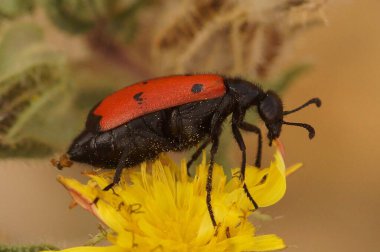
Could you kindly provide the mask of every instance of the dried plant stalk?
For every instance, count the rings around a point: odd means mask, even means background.
[[[252,0],[248,1],[226,0],[168,0],[157,9],[153,9],[155,20],[160,20],[153,29],[152,36],[151,55],[157,72],[164,73],[202,72],[206,71],[221,72],[231,74],[249,74],[264,79],[280,55],[282,51],[296,32],[324,21],[323,12],[324,0]]]

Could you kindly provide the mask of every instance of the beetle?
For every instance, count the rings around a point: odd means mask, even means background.
[[[281,99],[274,91],[265,91],[258,85],[239,78],[231,78],[214,74],[197,74],[164,77],[144,81],[128,86],[108,96],[96,105],[88,114],[85,128],[73,141],[67,152],[69,160],[80,162],[103,168],[116,168],[113,182],[103,190],[108,190],[115,184],[119,182],[123,168],[131,167],[147,160],[154,160],[161,152],[176,151],[183,151],[200,144],[198,148],[187,163],[188,169],[206,147],[211,143],[210,158],[206,188],[207,193],[206,202],[212,224],[217,226],[211,204],[212,178],[212,173],[223,124],[229,115],[232,115],[231,125],[234,138],[239,146],[242,156],[240,177],[245,192],[255,208],[259,207],[249,192],[245,183],[246,153],[246,147],[240,130],[256,133],[258,137],[258,145],[255,163],[257,167],[261,167],[262,141],[262,134],[260,128],[245,121],[245,115],[248,109],[256,107],[259,115],[268,130],[269,145],[278,140],[281,132],[282,124],[302,127],[308,131],[310,140],[316,134],[312,126],[304,123],[289,122],[282,120],[284,116],[295,112],[311,104],[321,106],[321,100],[315,97],[299,107],[289,111],[284,111]],[[62,159],[55,164],[60,168],[67,165],[67,160]]]

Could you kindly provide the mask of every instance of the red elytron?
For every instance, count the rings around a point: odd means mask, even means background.
[[[101,117],[99,124],[101,131],[106,131],[112,129],[130,121],[143,115],[165,109],[192,102],[217,98],[222,96],[226,93],[226,88],[222,76],[211,74],[205,74],[203,75],[190,75],[172,76],[153,79],[147,81],[134,84],[124,88],[112,94],[104,99],[94,110],[93,114]]]

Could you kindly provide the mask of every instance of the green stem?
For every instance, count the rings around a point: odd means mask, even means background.
[[[37,252],[45,250],[47,250],[56,251],[60,249],[56,247],[48,244],[32,245],[28,245],[10,246],[0,244],[0,252]]]

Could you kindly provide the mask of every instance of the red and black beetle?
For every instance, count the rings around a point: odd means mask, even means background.
[[[120,181],[120,176],[123,168],[134,166],[144,161],[154,159],[162,152],[186,150],[201,143],[199,147],[188,162],[188,169],[208,144],[212,144],[211,153],[207,182],[207,205],[213,225],[217,226],[211,205],[212,173],[215,155],[219,145],[219,139],[222,129],[222,125],[228,116],[232,113],[232,131],[242,153],[241,174],[241,179],[244,183],[246,162],[246,148],[240,130],[251,132],[258,134],[258,147],[255,164],[259,168],[261,163],[262,135],[260,129],[256,126],[244,121],[245,114],[248,109],[257,106],[258,113],[268,129],[268,136],[270,144],[279,137],[283,124],[303,127],[308,130],[310,140],[314,135],[314,129],[308,124],[289,122],[283,121],[283,116],[297,111],[311,104],[321,105],[321,101],[317,98],[312,99],[301,106],[290,111],[283,111],[283,106],[281,100],[275,92],[271,91],[264,92],[259,86],[247,81],[237,78],[229,78],[213,74],[203,74],[199,75],[184,75],[165,77],[144,81],[124,88],[108,96],[93,108],[89,113],[84,131],[74,140],[67,153],[71,160],[105,168],[117,168],[113,182],[104,189],[107,190]],[[247,186],[243,184],[244,190],[256,209],[258,206],[248,191]],[[61,162],[57,166],[64,166]]]

